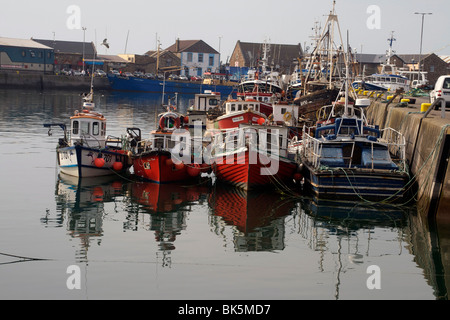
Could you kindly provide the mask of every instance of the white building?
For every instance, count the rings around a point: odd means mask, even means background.
[[[175,44],[166,49],[174,53],[181,59],[180,72],[181,75],[192,76],[202,76],[206,72],[210,72],[215,73],[219,72],[220,62],[220,54],[214,49],[203,41],[201,40],[180,40],[178,39]]]

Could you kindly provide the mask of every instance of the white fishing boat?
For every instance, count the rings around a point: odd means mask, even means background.
[[[411,82],[407,76],[399,70],[395,64],[393,64],[391,59],[393,55],[392,45],[395,40],[392,32],[391,38],[387,40],[390,42],[390,43],[386,58],[386,62],[381,64],[381,72],[378,74],[373,74],[367,77],[363,77],[353,82],[352,85],[355,89],[362,89],[370,91],[391,91],[393,92],[399,90],[406,92],[410,91],[410,84]]]
[[[95,107],[93,90],[91,85],[91,91],[83,97],[83,103],[81,111],[76,110],[70,120],[70,130],[68,133],[65,124],[44,124],[44,127],[49,127],[49,136],[53,126],[58,126],[64,130],[64,137],[59,139],[56,151],[57,151],[58,164],[61,172],[68,175],[78,177],[91,177],[111,175],[125,172],[129,167],[129,159],[127,151],[122,149],[122,139],[106,135],[106,125],[107,121],[103,114],[93,111]]]

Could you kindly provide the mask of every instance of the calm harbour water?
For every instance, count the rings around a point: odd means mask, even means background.
[[[58,138],[62,137],[62,131],[54,128],[50,137],[42,123],[66,123],[75,110],[80,109],[80,95],[76,92],[41,92],[0,89],[0,169],[1,177],[0,204],[0,299],[80,299],[216,300],[391,299],[446,299],[448,279],[445,274],[448,264],[439,244],[449,240],[431,232],[418,216],[415,207],[395,207],[383,208],[355,203],[318,204],[307,196],[292,197],[289,193],[268,192],[247,194],[215,184],[206,183],[191,187],[181,184],[159,186],[154,184],[134,182],[118,177],[78,181],[58,173],[55,150]],[[96,93],[96,107],[108,120],[108,134],[118,136],[124,134],[127,127],[141,127],[145,137],[155,126],[155,111],[162,98],[156,96],[116,93]],[[70,266],[78,266],[81,273],[81,289],[69,290],[67,283],[71,274],[67,272]],[[369,266],[379,266],[381,289],[368,289]],[[180,105],[186,106],[187,101],[180,96]]]

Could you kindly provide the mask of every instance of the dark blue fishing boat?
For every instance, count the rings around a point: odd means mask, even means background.
[[[324,107],[320,112],[322,119],[318,121],[316,127],[304,128],[303,137],[303,147],[301,155],[305,181],[318,198],[338,197],[356,197],[369,200],[396,201],[403,198],[409,177],[406,167],[405,154],[405,139],[403,135],[391,128],[381,130],[376,126],[368,125],[364,113],[364,108],[371,104],[369,99],[357,99],[354,104],[349,103],[347,92],[346,95],[332,105]]]
[[[210,81],[208,83],[205,78],[204,81],[190,81],[168,80],[153,79],[136,77],[132,76],[128,77],[119,75],[108,74],[108,79],[112,90],[122,91],[155,93],[176,94],[174,93],[193,95],[203,93],[206,91],[216,92],[221,94],[221,96],[236,95],[236,84]]]

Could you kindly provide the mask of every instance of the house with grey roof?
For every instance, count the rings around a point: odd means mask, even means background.
[[[268,67],[283,74],[291,74],[295,69],[298,64],[298,60],[303,56],[303,51],[300,44],[293,45],[285,44],[269,44],[269,51],[267,55],[268,61]],[[235,68],[256,68],[262,59],[264,54],[263,50],[265,43],[260,43],[242,42],[239,40],[236,44],[230,59],[229,66]]]
[[[181,40],[177,39],[175,43],[165,50],[172,52],[180,58],[180,73],[189,77],[194,75],[201,76],[206,72],[218,73],[220,69],[220,53],[202,40]]]

